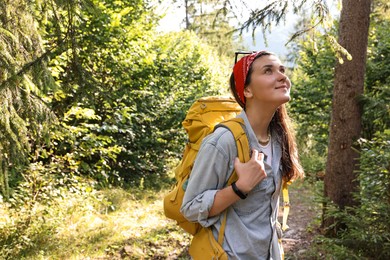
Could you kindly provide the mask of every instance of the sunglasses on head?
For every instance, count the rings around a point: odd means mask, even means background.
[[[238,55],[246,55],[251,54],[257,52],[255,51],[238,51],[236,52],[235,53],[235,60],[234,64],[238,63],[237,62]]]

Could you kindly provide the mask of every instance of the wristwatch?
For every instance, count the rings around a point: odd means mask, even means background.
[[[233,190],[236,194],[237,195],[242,199],[246,199],[247,198],[247,194],[245,194],[241,191],[240,191],[236,185],[236,182],[233,182],[231,185]]]

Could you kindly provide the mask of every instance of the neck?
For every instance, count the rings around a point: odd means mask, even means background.
[[[273,117],[276,110],[267,108],[265,107],[259,107],[253,108],[255,107],[248,106],[246,109],[246,113],[249,121],[254,132],[258,140],[263,142],[266,143],[269,138],[269,125]]]

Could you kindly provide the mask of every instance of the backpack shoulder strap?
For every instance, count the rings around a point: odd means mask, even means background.
[[[288,229],[290,227],[287,225],[287,221],[290,208],[289,196],[288,191],[288,187],[291,183],[291,181],[286,182],[288,181],[283,180],[282,188],[283,202],[283,213],[282,226],[282,230],[284,231]]]
[[[250,149],[249,142],[243,127],[244,123],[243,119],[239,118],[235,118],[228,120],[221,123],[215,127],[224,127],[229,129],[232,133],[236,142],[238,157],[241,162],[246,162],[250,160]],[[222,246],[227,217],[227,213],[228,209],[226,209],[224,213],[218,237],[218,243]],[[227,186],[231,185],[233,182],[237,180],[237,176],[235,171],[235,169],[227,181]]]
[[[246,162],[250,160],[250,147],[248,139],[243,127],[244,127],[244,120],[241,118],[233,118],[231,119],[223,122],[218,125],[217,127],[221,126],[229,129],[232,133],[236,142],[238,157],[239,158],[241,162]],[[228,184],[229,185],[236,180],[237,177],[233,175],[235,175],[235,171],[232,175],[232,180],[229,179]]]

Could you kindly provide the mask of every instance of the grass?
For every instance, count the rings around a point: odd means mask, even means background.
[[[115,188],[100,191],[96,194],[85,196],[77,194],[67,194],[63,199],[59,199],[50,206],[45,207],[41,206],[40,210],[35,212],[28,223],[25,221],[17,222],[25,216],[2,206],[0,229],[2,239],[0,253],[5,259],[188,259],[186,250],[190,240],[190,236],[182,232],[174,222],[164,218],[162,206],[163,196],[166,191],[156,192],[144,190],[140,191]],[[22,237],[27,237],[27,242],[20,241]]]
[[[163,197],[167,190],[156,191],[139,188],[128,190],[117,188],[112,188],[99,191],[93,190],[86,192],[69,192],[62,191],[62,195],[44,206],[36,202],[31,208],[23,208],[16,210],[5,207],[5,203],[0,203],[0,255],[5,259],[68,259],[73,260],[83,259],[87,260],[100,259],[190,259],[187,252],[191,237],[179,228],[174,221],[167,219],[163,213]],[[312,192],[308,186],[298,182],[291,186],[291,199],[294,203],[289,217],[290,225],[295,221],[307,225],[310,219],[309,214],[297,205],[305,205],[305,209],[312,211],[308,206],[313,203]],[[303,221],[305,215],[309,218]]]

